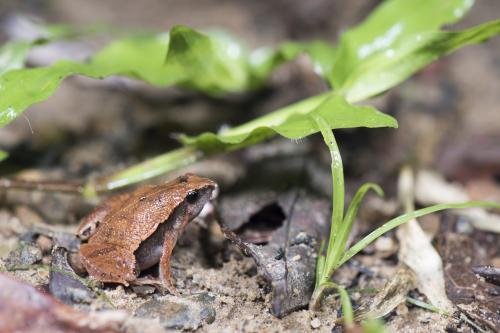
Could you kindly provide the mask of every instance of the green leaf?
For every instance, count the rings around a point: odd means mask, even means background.
[[[142,33],[116,41],[94,56],[89,62],[83,63],[68,61],[61,61],[47,67],[11,70],[0,77],[0,88],[2,95],[0,102],[0,127],[4,126],[12,120],[32,104],[45,100],[55,92],[62,80],[71,75],[82,75],[99,79],[114,75],[120,75],[142,80],[157,86],[165,87],[175,85],[198,90],[213,95],[250,89],[262,84],[272,70],[282,62],[304,50],[299,47],[284,47],[275,51],[282,56],[275,56],[271,62],[265,61],[260,63],[232,38],[221,33],[203,34],[182,26],[175,26],[169,33],[159,34]],[[7,69],[19,68],[21,56],[8,61]],[[63,30],[60,34],[69,33]],[[9,46],[10,54],[13,46]],[[16,45],[18,49],[23,44]]]
[[[209,36],[182,26],[176,26],[170,32],[170,41],[168,53],[165,61],[167,73],[173,83],[178,83],[184,87],[197,89],[213,95],[219,94],[223,92],[240,91],[249,87],[251,78],[247,52],[238,42],[226,34],[220,33]]]
[[[270,48],[260,48],[252,52],[250,56],[250,63],[255,82],[264,81],[274,68],[285,62],[289,61],[295,58],[300,54],[307,54],[311,58],[313,67],[316,73],[321,76],[324,76],[332,71],[333,60],[337,49],[330,44],[324,41],[317,40],[310,42],[286,42],[280,45],[276,49]]]
[[[492,202],[476,201],[468,201],[470,202],[451,204],[440,204],[428,207],[404,214],[393,219],[387,222],[373,231],[358,242],[345,252],[336,268],[339,267],[383,234],[399,226],[416,218],[439,211],[450,209],[458,209],[479,207],[500,209],[500,204]]]
[[[0,162],[4,160],[8,157],[8,153],[2,150],[0,150]]]
[[[367,192],[371,189],[378,195],[382,197],[384,196],[384,192],[380,186],[374,183],[366,183],[361,186],[356,193],[351,202],[347,210],[343,223],[344,231],[347,235],[350,234],[353,224],[362,201]]]
[[[352,69],[348,76],[339,88],[349,101],[359,101],[379,94],[395,86],[419,70],[440,57],[467,45],[483,42],[489,38],[500,33],[500,20],[490,22],[459,32],[432,32],[409,36],[395,47],[384,52],[378,52]]]
[[[33,47],[43,45],[57,40],[80,37],[89,34],[98,32],[111,31],[111,28],[96,25],[84,27],[76,27],[68,25],[56,24],[58,25],[47,25],[29,21],[25,24],[33,25],[33,30],[37,31],[36,35],[31,39],[10,41],[0,47],[0,76],[9,71],[24,68],[27,55],[29,50]]]
[[[427,310],[433,312],[441,314],[445,316],[449,316],[450,314],[446,311],[440,308],[429,303],[424,302],[418,299],[414,298],[408,296],[407,298],[406,296],[406,301],[409,303],[417,306]]]
[[[332,93],[326,93],[303,100],[236,127],[225,130],[217,134],[207,132],[195,137],[181,136],[182,142],[188,145],[194,145],[206,151],[233,149],[255,143],[271,137],[277,134],[292,139],[300,139],[319,131],[317,126],[312,116],[316,115],[325,119],[331,129],[344,128],[367,127],[371,128],[382,127],[398,127],[395,119],[369,106],[358,106],[350,104],[340,95]]]
[[[339,89],[346,86],[346,82],[351,81],[353,71],[356,71],[360,64],[365,63],[379,54],[385,54],[390,50],[389,54],[398,54],[400,45],[408,38],[427,32],[437,31],[443,24],[452,23],[461,18],[470,8],[473,4],[473,0],[387,0],[380,5],[360,24],[343,35],[340,41],[338,55],[333,64],[334,70],[328,78],[334,88]]]
[[[345,250],[346,244],[352,229],[353,224],[362,201],[368,190],[372,190],[381,197],[385,194],[378,184],[370,183],[366,183],[359,188],[352,200],[348,208],[338,233],[338,237],[335,238],[334,241],[329,244],[328,253],[331,253],[332,258],[327,267],[327,272],[325,272],[325,278],[330,278],[333,274],[337,264]]]
[[[321,281],[321,277],[323,273],[324,267],[325,262],[326,258],[323,254],[325,243],[324,238],[321,242],[321,245],[319,250],[316,264],[315,277],[315,287],[316,289],[319,285]]]
[[[14,42],[9,42],[3,45],[0,49],[0,76],[7,72],[11,70],[19,69],[24,67],[25,61],[29,50],[31,46],[31,43],[26,41],[18,41]],[[0,85],[0,93],[3,89]]]
[[[479,43],[499,33],[498,21],[494,21],[459,32],[446,32],[438,30],[443,25],[453,23],[461,18],[470,8],[473,4],[473,0],[387,0],[381,5],[362,23],[342,36],[338,50],[333,61],[333,70],[327,73],[326,77],[332,86],[346,96],[347,101],[356,102],[369,98],[388,90],[404,80],[436,59],[466,45]]]

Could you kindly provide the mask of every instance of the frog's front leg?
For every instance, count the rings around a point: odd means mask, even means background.
[[[164,238],[163,242],[162,253],[159,264],[159,278],[164,289],[168,290],[171,294],[177,295],[178,293],[176,289],[173,284],[173,280],[171,272],[170,261],[171,256],[174,248],[176,244],[177,240],[182,232],[182,230],[177,229],[167,228]]]

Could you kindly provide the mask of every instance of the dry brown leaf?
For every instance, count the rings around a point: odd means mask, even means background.
[[[426,235],[416,220],[413,220],[399,227],[396,233],[400,243],[398,259],[409,267],[415,273],[417,287],[428,299],[431,304],[439,308],[448,312],[453,312],[453,305],[448,298],[445,291],[445,285],[442,260],[438,253],[432,245],[430,240]],[[399,190],[401,201],[405,203],[405,211],[414,210],[413,204],[414,180],[413,173],[409,168],[404,168],[401,173],[399,181]]]
[[[0,324],[0,332],[20,332],[27,333],[31,332],[36,333],[42,332],[89,333],[105,333],[119,332],[112,326],[124,320],[126,316],[124,312],[118,311],[114,311],[114,316],[100,316],[100,314],[90,315],[76,310],[58,301],[52,297],[39,291],[30,285],[19,281],[5,274],[0,274]]]

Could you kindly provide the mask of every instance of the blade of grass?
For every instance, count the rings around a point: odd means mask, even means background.
[[[450,209],[458,209],[478,207],[491,208],[500,208],[500,204],[491,202],[477,201],[468,201],[470,202],[451,204],[441,204],[428,207],[405,214],[391,220],[373,231],[345,252],[338,264],[336,265],[335,270],[383,234],[395,228],[400,225],[419,217],[439,211]]]
[[[352,229],[353,224],[361,203],[367,191],[371,189],[379,195],[383,197],[384,193],[383,190],[376,184],[372,183],[368,183],[361,186],[358,190],[351,202],[348,208],[340,229],[339,234],[336,240],[336,244],[333,244],[332,251],[335,258],[331,262],[337,263],[341,257],[345,250],[346,244]],[[333,275],[335,265],[329,268],[332,270],[328,272],[328,276]]]
[[[328,273],[331,271],[331,267],[335,266],[335,262],[333,262],[335,257],[331,250],[334,243],[336,242],[343,219],[344,203],[344,184],[343,165],[339,149],[331,128],[327,121],[324,118],[317,114],[313,114],[312,117],[321,133],[325,142],[329,149],[331,157],[331,166],[333,193],[332,219],[330,235],[328,244],[328,248],[324,268],[321,275],[320,284],[329,280],[330,276]]]
[[[450,314],[446,311],[440,308],[428,303],[422,301],[411,297],[407,297],[406,300],[409,303],[432,312],[438,313],[445,316],[449,316]]]
[[[327,258],[323,254],[325,246],[325,240],[323,239],[322,238],[320,248],[318,252],[318,257],[316,265],[315,287],[316,288],[318,287],[322,273],[324,269],[325,259]]]
[[[354,324],[354,318],[352,306],[349,296],[347,292],[344,287],[337,285],[336,284],[336,289],[338,290],[341,300],[343,316],[344,323],[346,327],[352,327]]]

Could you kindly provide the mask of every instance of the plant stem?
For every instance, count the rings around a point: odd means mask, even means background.
[[[21,189],[34,191],[53,192],[69,193],[80,194],[83,192],[83,183],[64,181],[31,181],[27,180],[4,178],[0,178],[0,188],[11,189]]]
[[[93,196],[99,192],[109,191],[115,189],[139,182],[150,179],[168,172],[193,163],[201,159],[205,154],[200,150],[191,146],[185,146],[155,157],[133,166],[127,169],[118,172],[110,176],[99,179],[95,181],[89,181],[85,186],[83,192],[85,196]]]
[[[341,243],[338,238],[343,218],[344,204],[344,180],[342,160],[338,146],[330,126],[325,119],[318,115],[312,115],[313,119],[321,132],[324,140],[329,149],[331,157],[331,166],[333,194],[332,219],[330,234],[326,258],[324,262],[316,274],[320,274],[317,285],[313,294],[310,305],[310,309],[318,309],[322,297],[331,277],[333,270],[336,265],[335,259],[340,257],[334,251],[335,244]]]
[[[354,318],[352,306],[351,301],[347,292],[344,287],[340,286],[341,285],[336,285],[336,289],[337,289],[340,295],[342,307],[343,316],[344,320],[344,325],[348,328],[353,326],[354,322]]]
[[[335,288],[334,284],[330,282],[325,282],[327,283],[322,283],[314,289],[314,291],[309,304],[309,310],[314,311],[319,311],[322,299],[324,294],[327,290]]]

